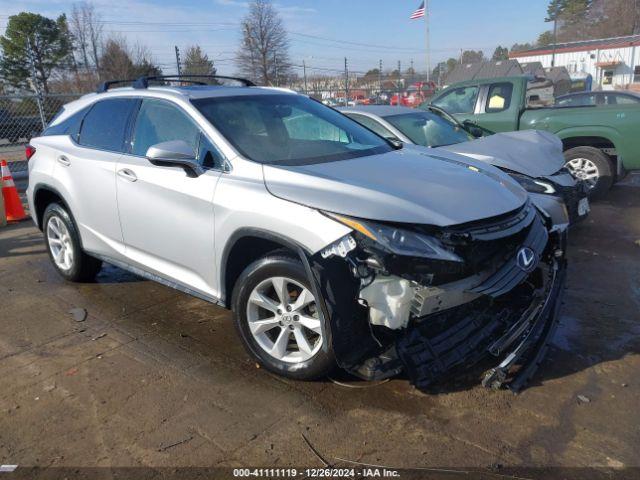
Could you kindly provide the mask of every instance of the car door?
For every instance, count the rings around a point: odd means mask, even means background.
[[[494,132],[506,132],[518,130],[518,123],[520,112],[520,106],[518,101],[514,99],[514,85],[510,82],[497,82],[483,86],[480,95],[480,101],[476,110],[476,114],[468,119],[471,121],[485,128]]]
[[[123,258],[124,250],[117,206],[115,176],[116,166],[124,150],[125,136],[136,102],[125,98],[111,98],[96,102],[81,119],[79,130],[68,137],[58,150],[53,178],[59,183],[58,187],[68,203],[81,236],[84,249],[89,252],[118,259]]]
[[[214,216],[213,199],[216,186],[221,174],[223,161],[221,155],[185,110],[173,102],[160,99],[142,99],[132,131],[129,152],[123,155],[117,166],[116,179],[119,212],[127,258],[130,263],[167,280],[171,280],[202,294],[213,296],[217,288],[215,273],[216,269],[214,253]],[[155,144],[173,140],[183,140],[193,148],[194,154],[206,169],[204,174],[197,176],[180,166],[154,165],[145,157],[148,148]]]

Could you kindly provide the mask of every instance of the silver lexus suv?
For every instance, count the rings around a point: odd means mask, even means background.
[[[204,81],[158,77],[143,77],[126,87],[113,88],[117,82],[104,83],[97,91],[65,106],[40,137],[31,139],[28,198],[33,219],[43,233],[54,268],[68,281],[91,281],[106,262],[232,310],[237,330],[250,355],[271,371],[297,379],[318,378],[338,366],[364,379],[381,379],[405,371],[416,386],[423,389],[488,357],[496,364],[484,373],[485,386],[521,388],[539,364],[554,328],[564,279],[565,229],[552,224],[546,212],[534,206],[518,183],[490,165],[451,153],[398,144],[383,138],[340,113],[308,97],[287,90],[259,87],[240,79],[237,86],[209,85]]]

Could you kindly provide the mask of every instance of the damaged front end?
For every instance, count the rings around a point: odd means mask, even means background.
[[[487,369],[482,384],[496,389],[504,385],[515,391],[521,389],[532,376],[545,353],[556,324],[565,273],[566,228],[553,227],[551,220],[528,201],[521,209],[495,218],[454,227],[438,228],[419,225],[395,225],[364,221],[332,214],[327,214],[352,228],[353,232],[310,258],[309,263],[314,276],[331,337],[326,340],[331,343],[339,365],[351,373],[367,380],[387,378],[405,370],[414,385],[423,390],[487,359],[493,359],[494,366]]]

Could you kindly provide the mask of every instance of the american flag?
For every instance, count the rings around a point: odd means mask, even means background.
[[[413,12],[410,18],[411,19],[417,19],[425,16],[425,3],[426,2],[422,1],[418,9]]]

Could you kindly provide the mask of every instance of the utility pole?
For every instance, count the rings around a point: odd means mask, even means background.
[[[345,85],[345,106],[348,106],[349,90],[349,82],[348,65],[348,61],[346,56],[344,59]]]
[[[425,0],[424,6],[425,8],[425,16],[424,14],[426,26],[426,45],[427,67],[427,82],[430,82],[431,70],[430,42],[430,37],[429,20],[430,14],[429,1]]]
[[[276,87],[279,87],[279,78],[278,63],[277,54],[278,53],[274,52],[274,59],[275,77]]]
[[[554,18],[553,41],[553,47],[552,51],[551,68],[555,67],[556,48],[557,44],[557,28],[559,9],[560,7],[558,2],[554,13]]]
[[[379,76],[378,74],[379,91],[378,95],[380,96],[382,92],[382,73],[383,63],[381,59],[379,62]]]
[[[35,65],[35,57],[32,48],[31,40],[28,36],[27,41],[27,50],[31,73],[33,87],[35,91],[36,95],[36,100],[43,130],[45,129],[47,124],[44,111],[42,95],[39,83],[37,77]]]
[[[178,76],[181,76],[182,72],[181,67],[181,63],[179,47],[176,44],[175,49],[176,63]]]
[[[397,91],[398,91],[397,96],[397,106],[400,107],[401,105],[401,61],[398,61],[398,65],[397,70],[398,70]]]
[[[303,70],[304,82],[304,86],[305,94],[308,95],[307,79],[306,66],[306,62],[303,58]]]

